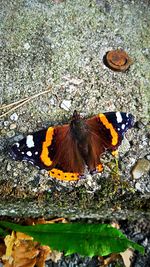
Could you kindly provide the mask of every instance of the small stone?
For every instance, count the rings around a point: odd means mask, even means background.
[[[4,125],[6,128],[9,124],[9,121],[4,121]]]
[[[150,162],[150,155],[148,155],[146,156],[147,160],[149,160]]]
[[[136,190],[141,191],[141,184],[137,182],[135,185]]]
[[[12,130],[8,132],[7,131],[7,136],[10,138],[14,136],[15,136],[15,132]]]
[[[12,164],[8,163],[6,169],[8,171],[12,170],[11,169],[11,165]]]
[[[55,103],[54,99],[52,98],[51,97],[50,101],[49,101],[51,105],[54,105]]]
[[[17,136],[15,136],[13,140],[15,141],[13,142],[18,142],[22,139],[23,139],[24,136],[21,134]]]
[[[25,43],[24,46],[24,47],[27,51],[30,47],[30,44],[29,43]]]
[[[142,175],[147,173],[149,171],[150,167],[150,161],[146,159],[142,158],[144,159],[140,159],[138,160],[133,168],[132,173],[134,179],[139,179]]]
[[[69,82],[75,85],[79,85],[84,82],[82,81],[84,80],[73,78],[72,79],[71,78]]]
[[[10,123],[10,130],[12,130],[16,129],[17,126],[16,123],[12,123],[11,125]]]
[[[18,173],[14,172],[13,175],[15,177],[19,176],[18,175]]]
[[[27,133],[28,131],[28,127],[24,125],[20,127],[20,131],[23,133]]]
[[[10,117],[11,120],[13,121],[17,121],[18,120],[18,116],[17,113],[13,113]]]
[[[121,145],[120,149],[121,153],[125,154],[128,150],[129,152],[130,147],[130,143],[129,142],[126,138],[125,136],[124,138]]]
[[[2,163],[4,159],[1,155],[0,158],[0,163]]]
[[[68,111],[71,106],[71,100],[63,100],[60,106],[61,108],[67,111]]]

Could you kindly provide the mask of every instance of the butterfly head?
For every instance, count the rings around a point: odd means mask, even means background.
[[[73,114],[72,119],[70,124],[71,130],[74,136],[78,139],[82,138],[81,139],[85,137],[87,133],[87,128],[85,122],[85,121],[81,115],[75,110]]]
[[[76,111],[78,110],[74,110],[72,118],[72,120],[76,120],[75,121],[82,119],[81,115]]]

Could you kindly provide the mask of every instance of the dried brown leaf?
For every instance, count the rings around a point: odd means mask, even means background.
[[[127,250],[121,253],[120,254],[122,258],[125,265],[125,267],[131,267],[132,260],[133,256],[133,251],[131,249],[127,249]]]
[[[61,258],[63,253],[62,253],[58,251],[55,250],[51,251],[51,252],[49,256],[49,260],[50,258],[53,262],[57,263],[59,259],[60,261]]]
[[[1,243],[0,246],[0,258],[4,255],[6,251],[6,247],[4,243]]]
[[[19,240],[33,240],[33,237],[30,236],[20,232],[16,232],[16,238]]]
[[[39,256],[37,257],[36,266],[39,267],[43,267],[45,266],[45,262],[50,254],[51,253],[51,249],[47,246],[40,246],[39,249]]]
[[[120,254],[113,253],[115,254],[111,254],[109,257],[108,256],[105,260],[104,257],[99,257],[99,258],[102,263],[100,266],[101,267],[106,267],[111,263],[116,261],[118,261],[116,260],[121,258]]]

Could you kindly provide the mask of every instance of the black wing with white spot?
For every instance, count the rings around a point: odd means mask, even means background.
[[[40,131],[27,135],[25,138],[16,143],[11,147],[10,154],[13,158],[13,159],[23,161],[27,161],[35,165],[40,168],[45,168],[44,164],[42,164],[40,157],[40,156],[42,149],[42,145],[45,139],[46,134],[47,130],[45,129]]]
[[[121,112],[106,112],[108,113],[104,113],[108,120],[113,126],[117,131],[119,134],[123,136],[124,134],[128,129],[133,127],[134,123],[134,116],[132,114]]]

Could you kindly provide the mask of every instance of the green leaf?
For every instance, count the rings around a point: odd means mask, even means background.
[[[104,224],[89,224],[71,223],[65,224],[61,223],[57,224],[39,224],[32,226],[23,226],[16,224],[11,223],[2,221],[0,224],[1,227],[8,228],[13,229],[11,230],[22,232],[33,237],[35,241],[39,242],[43,245],[47,245],[56,250],[63,251],[68,255],[74,253],[78,253],[82,255],[91,257],[95,255],[104,256],[113,253],[117,253],[125,251],[127,248],[131,248],[137,250],[143,254],[144,254],[144,248],[130,240],[123,234],[118,230],[110,225]]]
[[[8,233],[9,235],[9,233],[0,227],[0,236],[5,237]]]

